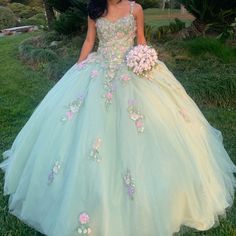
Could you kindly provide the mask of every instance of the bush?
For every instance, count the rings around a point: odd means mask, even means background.
[[[77,58],[75,57],[68,56],[58,60],[59,61],[54,61],[49,63],[45,66],[44,70],[48,78],[54,80],[58,81],[72,65],[76,62]]]
[[[59,17],[54,23],[54,29],[58,32],[62,34],[68,35],[79,32],[83,32],[86,31],[87,19],[87,1],[85,0],[74,0],[70,1],[58,0],[49,0],[52,6],[56,9],[61,13]]]
[[[178,32],[184,28],[185,28],[185,22],[183,22],[180,20],[176,18],[174,22],[170,22],[169,25],[164,25],[157,28],[149,26],[150,25],[145,24],[145,36],[146,36],[148,41],[157,40],[161,39],[162,38],[175,33]]]
[[[42,13],[38,14],[37,14],[27,19],[22,19],[20,23],[20,25],[34,25],[46,27],[47,23],[45,15]]]
[[[60,15],[58,19],[54,22],[54,27],[53,27],[58,33],[68,35],[79,32],[83,32],[86,30],[87,22],[87,15],[84,14],[80,9],[76,8],[71,8],[64,13]]]
[[[29,45],[20,45],[19,49],[20,57],[28,64],[34,67],[38,67],[42,65],[52,61],[56,61],[58,58],[57,54],[51,50],[50,49],[38,48],[34,48],[33,46]]]
[[[7,0],[0,0],[0,6],[8,6],[6,5],[10,2]]]
[[[207,54],[207,53],[213,55],[221,60],[221,61],[226,63],[231,62],[236,62],[236,48],[234,48],[234,49],[224,44],[218,40],[217,39],[207,38],[197,38],[185,43],[186,46],[185,46],[191,54],[191,55],[196,56]]]
[[[136,2],[140,4],[141,4],[143,9],[152,8],[158,8],[160,4],[160,0],[137,0]]]
[[[16,26],[17,22],[16,16],[14,14],[9,8],[5,7],[0,7],[0,30],[2,30],[2,29]]]
[[[65,71],[71,66],[75,63],[79,56],[79,52],[83,42],[83,38],[78,36],[72,38],[61,35],[56,32],[48,32],[38,36],[27,39],[20,43],[19,49],[19,53],[20,57],[24,63],[29,65],[34,69],[40,70],[47,74],[50,79],[59,80]],[[50,44],[55,41],[55,44]]]
[[[28,18],[32,17],[37,14],[42,13],[43,13],[43,9],[39,7],[32,7],[19,3],[10,3],[12,4],[8,4],[8,6],[14,13],[18,18]]]
[[[236,16],[236,1],[228,0],[223,0],[225,1],[219,0],[177,0],[181,3],[186,7],[186,9],[196,17],[198,21],[200,21],[206,24],[211,23],[219,22],[225,25],[227,24],[231,24]]]

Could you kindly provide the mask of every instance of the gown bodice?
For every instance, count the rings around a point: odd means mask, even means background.
[[[101,17],[96,20],[97,36],[98,34],[99,44],[97,52],[101,54],[105,60],[115,62],[122,62],[126,53],[134,44],[134,40],[136,33],[136,22],[134,17],[131,12],[126,16],[122,17],[115,21],[111,21],[104,17]]]

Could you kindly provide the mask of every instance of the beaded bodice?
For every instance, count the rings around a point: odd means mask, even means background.
[[[99,41],[99,44],[97,52],[102,54],[105,60],[115,62],[119,62],[123,61],[125,55],[128,50],[133,46],[136,33],[136,22],[134,17],[130,11],[130,14],[121,18],[113,22],[103,17],[98,18],[96,22],[97,33]]]

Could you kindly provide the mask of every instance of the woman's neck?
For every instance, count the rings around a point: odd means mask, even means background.
[[[116,5],[120,2],[122,1],[119,0],[108,0],[108,4],[111,5]]]

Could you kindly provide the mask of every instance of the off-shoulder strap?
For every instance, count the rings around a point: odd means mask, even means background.
[[[135,1],[130,1],[130,14],[133,14],[134,9]]]

